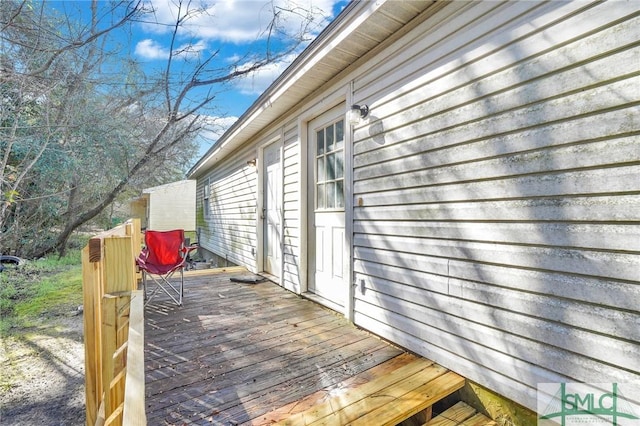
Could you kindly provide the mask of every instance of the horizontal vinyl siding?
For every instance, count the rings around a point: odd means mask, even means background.
[[[449,5],[368,64],[366,74],[355,80],[354,101],[371,105],[371,117],[354,130],[354,264],[355,294],[354,317],[355,323],[436,361],[534,410],[537,383],[566,381],[607,382],[640,381],[640,43],[639,8],[631,2],[592,4],[581,2],[456,2]]]
[[[300,146],[298,130],[295,122],[286,127],[284,138],[284,149],[283,210],[284,214],[283,269],[282,285],[289,290],[297,293],[301,292],[300,281],[301,276],[300,263],[300,179]]]
[[[195,231],[195,186],[185,185],[159,190],[149,194],[149,209],[148,228],[154,230],[164,231],[176,229],[182,229],[186,231]]]
[[[209,179],[210,183],[210,215],[202,222],[199,214],[200,240],[200,245],[204,248],[233,263],[244,266],[251,270],[256,271],[256,240],[257,178],[257,174],[255,168],[248,166],[247,161],[255,157],[255,150],[245,150],[242,154],[235,156],[211,174],[199,180],[198,185],[198,211],[201,212],[205,182]]]

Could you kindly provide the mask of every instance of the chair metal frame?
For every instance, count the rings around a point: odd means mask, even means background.
[[[142,273],[145,307],[160,289],[169,296],[177,306],[182,306],[184,293],[184,269],[190,252],[198,248],[198,244],[185,246],[184,230],[178,229],[167,231],[157,231],[149,230],[145,231],[145,246],[136,259],[136,263]],[[147,275],[157,285],[149,295],[147,289]],[[176,271],[180,272],[179,286],[175,286],[170,281]]]

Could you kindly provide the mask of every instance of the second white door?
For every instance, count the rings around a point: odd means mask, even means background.
[[[263,212],[262,216],[263,218],[264,251],[263,266],[264,271],[279,278],[281,273],[282,239],[281,231],[282,227],[282,181],[281,158],[281,149],[279,144],[273,144],[264,149]]]

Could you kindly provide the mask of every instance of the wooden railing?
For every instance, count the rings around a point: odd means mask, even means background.
[[[144,398],[144,346],[143,294],[137,288],[138,279],[134,259],[141,247],[140,219],[133,219],[122,225],[93,237],[82,251],[83,276],[85,358],[86,425],[146,425]]]

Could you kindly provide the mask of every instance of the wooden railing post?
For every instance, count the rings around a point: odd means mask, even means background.
[[[122,237],[115,236],[104,239],[103,254],[105,261],[105,266],[103,271],[104,293],[115,293],[125,291],[129,291],[137,289],[137,283],[132,241],[132,237]]]
[[[143,308],[141,292],[137,290],[138,280],[134,257],[138,254],[141,244],[140,220],[136,219],[91,238],[88,245],[82,250],[85,347],[86,425],[114,424],[122,425],[125,410],[140,419],[145,422],[144,405]],[[128,405],[126,395],[128,386],[141,391]],[[130,321],[131,314],[135,317],[135,323]]]
[[[89,249],[87,245],[82,251],[84,330],[85,352],[85,391],[86,395],[85,402],[86,422],[87,426],[95,425],[97,420],[99,407],[102,400],[101,394],[102,390],[101,335],[101,310],[100,305],[103,294],[101,279],[102,275],[102,262],[89,262]]]
[[[126,230],[127,234],[132,237],[132,245],[133,255],[136,256],[138,255],[141,249],[142,245],[141,220],[138,218],[133,218],[128,221]],[[135,272],[135,282],[137,283],[142,277],[141,272],[134,268]]]

